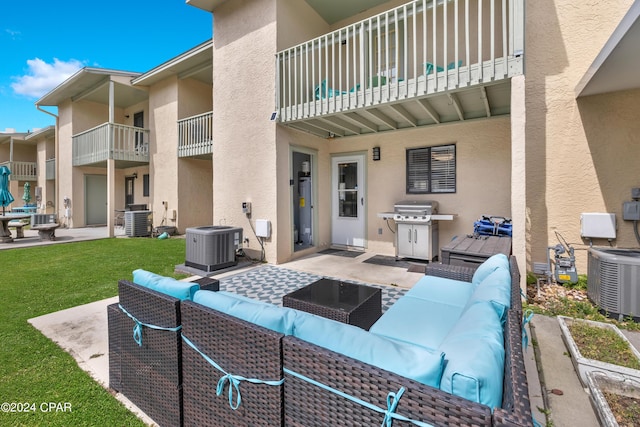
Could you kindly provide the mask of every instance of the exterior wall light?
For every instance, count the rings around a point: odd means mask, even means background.
[[[372,150],[372,157],[374,161],[379,161],[381,158],[381,152],[380,147],[373,147]]]

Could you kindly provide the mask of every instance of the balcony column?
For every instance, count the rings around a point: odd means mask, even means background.
[[[108,237],[115,237],[114,229],[115,213],[115,160],[111,158],[107,160],[107,219]]]
[[[115,112],[114,108],[115,103],[114,98],[115,100],[115,94],[114,83],[113,81],[109,81],[109,123],[114,123],[115,117]]]
[[[526,117],[525,94],[525,78],[523,74],[511,78],[511,216],[514,225],[512,239],[512,253],[517,257],[521,278],[520,285],[526,295],[526,273],[527,261],[526,240],[528,224],[527,219],[526,168]]]

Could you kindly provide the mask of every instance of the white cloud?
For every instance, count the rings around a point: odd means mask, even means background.
[[[22,32],[14,30],[10,29],[5,29],[5,32],[14,40],[20,38]]]
[[[14,77],[15,82],[10,85],[16,94],[24,95],[29,97],[38,98],[50,91],[77,71],[83,67],[83,63],[77,60],[61,61],[55,58],[52,65],[38,58],[27,60],[28,70],[26,75]]]

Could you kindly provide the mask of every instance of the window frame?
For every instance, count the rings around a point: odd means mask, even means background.
[[[149,174],[144,174],[143,177],[143,197],[149,197],[150,195],[150,178]]]
[[[406,180],[406,194],[455,194],[457,191],[457,148],[455,143],[451,143],[434,146],[406,148],[406,162],[405,166]],[[433,162],[433,153],[434,149],[441,149],[450,147],[453,158],[447,161],[452,162],[453,170],[453,174],[451,188],[446,188],[434,191],[433,186],[434,179]],[[424,179],[427,183],[425,190],[417,188],[416,183],[415,174],[421,171],[413,173],[412,169],[420,165],[411,162],[412,154],[420,151],[427,151],[427,156],[426,175]],[[452,179],[448,175],[447,179]]]

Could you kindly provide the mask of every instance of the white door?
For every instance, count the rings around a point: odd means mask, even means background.
[[[365,159],[364,155],[351,155],[332,158],[332,244],[359,247],[365,247],[365,215],[366,205],[365,196],[364,165]]]

